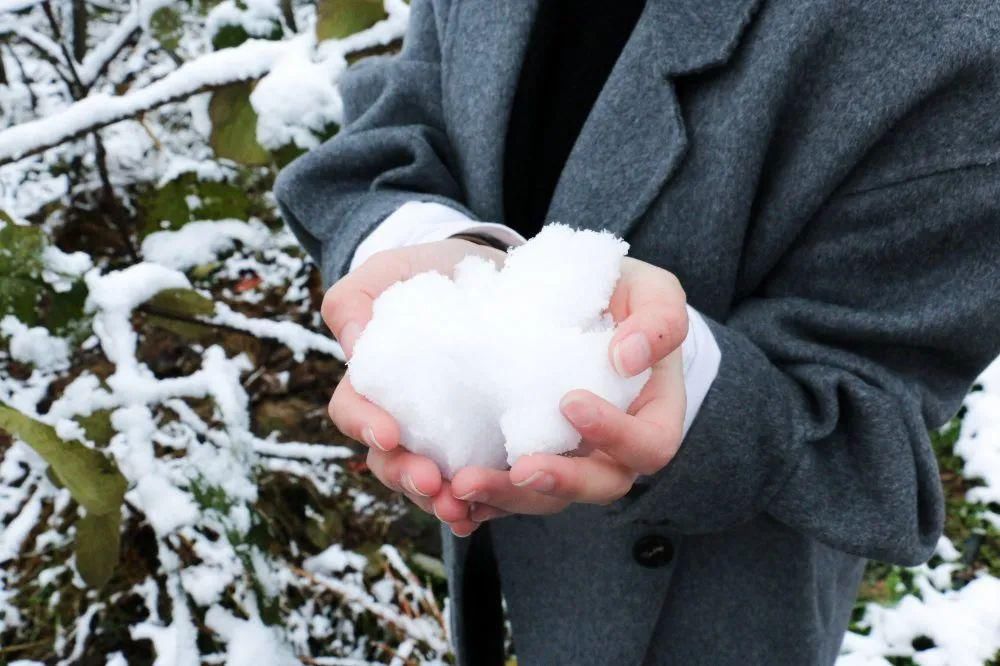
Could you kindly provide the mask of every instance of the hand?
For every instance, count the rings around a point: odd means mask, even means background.
[[[625,412],[587,390],[569,391],[560,402],[561,411],[582,436],[581,455],[574,457],[540,454],[521,457],[509,471],[470,467],[458,471],[450,485],[456,498],[474,504],[468,517],[476,524],[511,513],[548,514],[563,510],[571,503],[608,504],[626,495],[638,475],[653,474],[670,462],[681,444],[685,404],[683,369],[680,346],[688,331],[684,292],[676,278],[664,269],[627,257],[608,309],[619,327],[609,345],[609,359],[622,376],[632,376],[650,367],[653,372],[641,392]]]
[[[424,510],[447,522],[456,535],[467,536],[483,521],[515,512],[537,514],[555,513],[573,502],[607,504],[626,494],[638,474],[652,474],[669,462],[679,446],[685,406],[680,346],[688,330],[684,294],[672,273],[627,257],[608,309],[619,326],[609,346],[609,359],[623,376],[632,376],[652,366],[652,376],[626,413],[586,390],[570,391],[564,398],[560,408],[584,438],[580,449],[588,455],[574,458],[541,454],[523,457],[509,472],[470,467],[459,471],[451,482],[443,479],[433,461],[399,448],[399,427],[390,415],[355,392],[347,375],[339,384],[330,403],[330,416],[342,432],[369,445],[368,464],[373,473],[387,486],[403,494]],[[392,283],[433,268],[447,275],[465,254],[474,252],[501,264],[505,255],[500,251],[454,239],[379,253],[328,290],[322,308],[324,319],[350,356],[355,340],[370,319],[373,299]]]
[[[448,523],[455,535],[467,537],[478,525],[469,519],[470,502],[455,498],[450,483],[442,477],[436,464],[428,458],[411,453],[399,446],[400,428],[389,414],[356,392],[346,374],[336,388],[329,404],[330,417],[341,432],[369,446],[367,464],[375,476],[388,487],[403,494],[420,508]],[[377,253],[336,283],[326,292],[321,309],[324,320],[343,347],[346,356],[350,358],[356,340],[371,318],[373,300],[392,284],[428,270],[434,270],[450,276],[456,264],[467,254],[476,254],[502,265],[506,256],[503,251],[467,240],[451,239]]]

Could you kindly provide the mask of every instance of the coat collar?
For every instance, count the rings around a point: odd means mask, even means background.
[[[681,110],[674,92],[672,78],[720,66],[729,60],[761,0],[649,0],[580,132],[557,185],[546,218],[583,228],[607,229],[623,237],[641,217],[682,161],[688,142]],[[471,207],[487,219],[502,220],[503,152],[507,125],[520,70],[539,0],[500,2],[493,0],[462,0],[458,3],[459,29],[454,38],[451,66],[464,68],[481,86],[475,95],[458,95],[458,123],[476,123],[475,131],[465,136],[462,170]]]

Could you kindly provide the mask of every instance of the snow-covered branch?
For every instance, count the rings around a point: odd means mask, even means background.
[[[30,8],[41,3],[41,0],[0,0],[0,13],[15,12]]]
[[[173,72],[144,88],[121,96],[93,94],[52,115],[15,126],[0,132],[0,165],[40,152],[87,133],[171,102],[232,83],[258,78],[267,72],[279,56],[284,53],[291,43],[305,37],[285,41],[249,40],[239,46],[211,53],[183,65]]]
[[[301,34],[290,39],[279,41],[251,39],[238,46],[206,54],[184,64],[174,71],[141,89],[121,95],[92,94],[53,114],[0,131],[0,165],[38,153],[111,124],[131,118],[157,107],[230,84],[261,78],[286,54],[296,56],[315,47],[312,34]],[[409,7],[401,0],[385,0],[387,18],[360,32],[340,40],[326,40],[316,50],[319,61],[329,63],[332,72],[343,66],[345,54],[387,44],[402,36],[409,16]],[[160,7],[170,4],[173,0],[154,0],[153,5],[133,9],[109,37],[86,57],[78,69],[78,77],[85,88],[90,87],[135,31],[141,29],[143,18]],[[56,64],[63,61],[58,45],[39,33],[27,35],[20,29],[8,26],[5,31],[14,33],[30,41]],[[29,0],[0,0],[9,3]]]

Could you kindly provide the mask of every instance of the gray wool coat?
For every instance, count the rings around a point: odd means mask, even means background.
[[[692,305],[704,313],[723,353],[719,373],[675,460],[610,506],[576,506],[552,517],[515,516],[492,522],[492,535],[521,666],[632,664],[830,664],[838,651],[867,558],[914,566],[931,556],[943,525],[942,492],[927,431],[952,417],[977,374],[1000,352],[1000,3],[990,0],[650,0],[575,143],[547,216],[579,227],[613,230],[631,242],[631,254],[677,274]],[[362,60],[342,80],[346,122],[339,134],[286,167],[274,190],[284,217],[331,283],[344,274],[358,242],[399,205],[413,199],[441,202],[482,220],[502,222],[502,151],[506,121],[537,0],[413,0],[411,22],[401,55]],[[446,535],[445,548],[453,590],[461,590],[465,541]],[[453,633],[460,658],[463,650],[462,618],[477,611],[476,600],[452,598]]]

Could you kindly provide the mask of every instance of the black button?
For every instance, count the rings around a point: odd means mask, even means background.
[[[672,542],[665,536],[653,534],[644,536],[636,541],[633,548],[633,556],[640,565],[650,568],[656,568],[664,566],[670,563],[674,555],[674,548]]]

